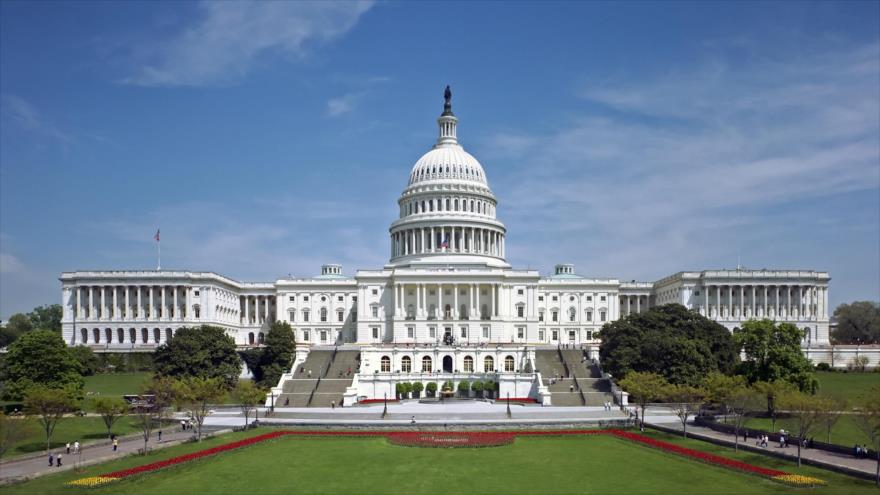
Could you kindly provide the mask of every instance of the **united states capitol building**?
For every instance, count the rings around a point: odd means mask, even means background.
[[[499,383],[499,395],[551,403],[545,379],[540,377],[536,352],[567,345],[585,350],[587,356],[597,357],[603,324],[662,304],[679,303],[712,319],[732,330],[750,318],[765,318],[792,323],[802,330],[805,352],[819,351],[829,343],[828,272],[805,270],[725,270],[683,271],[652,282],[631,282],[580,275],[572,264],[557,264],[552,274],[512,267],[505,259],[507,228],[499,216],[499,204],[481,164],[460,145],[448,90],[444,109],[437,121],[440,137],[414,165],[398,201],[399,215],[389,227],[389,260],[383,267],[346,274],[340,265],[326,264],[317,276],[284,278],[263,282],[241,282],[213,272],[181,271],[75,271],[62,273],[63,335],[68,345],[87,345],[102,352],[138,352],[151,350],[167,341],[179,327],[207,324],[223,327],[241,348],[261,345],[272,321],[288,321],[295,331],[298,348],[296,361],[274,391],[299,405],[298,382],[323,377],[342,381],[332,392],[321,392],[321,385],[311,384],[310,405],[315,393],[339,396],[336,404],[394,397],[394,385],[400,381],[442,382],[491,376]],[[351,359],[337,359],[334,349],[351,353]]]

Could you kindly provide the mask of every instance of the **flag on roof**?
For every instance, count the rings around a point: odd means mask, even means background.
[[[160,231],[158,228],[157,231],[154,237],[154,238],[158,243],[160,240]]]

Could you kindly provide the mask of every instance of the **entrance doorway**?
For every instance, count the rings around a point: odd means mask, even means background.
[[[447,355],[448,356],[444,356],[442,364],[443,370],[445,372],[449,372],[450,374],[453,370],[453,360],[451,356]]]

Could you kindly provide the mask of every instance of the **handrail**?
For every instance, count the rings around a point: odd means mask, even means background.
[[[310,394],[309,398],[307,402],[306,407],[310,406],[313,399],[315,393],[321,381],[321,377],[319,377],[316,382]]]
[[[336,355],[338,351],[338,346],[334,346],[334,349],[329,361],[328,362],[323,372],[319,377],[319,379],[322,377],[326,377],[329,370],[335,360]]]

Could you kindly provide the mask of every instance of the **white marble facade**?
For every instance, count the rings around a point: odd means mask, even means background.
[[[178,327],[207,324],[224,327],[240,346],[259,345],[273,320],[290,322],[300,346],[354,344],[364,346],[363,374],[383,369],[370,350],[446,343],[455,348],[483,349],[474,356],[474,368],[483,369],[486,356],[492,355],[496,369],[503,369],[505,358],[512,356],[519,370],[528,349],[537,345],[576,344],[597,353],[602,324],[666,303],[680,303],[732,329],[754,317],[790,322],[804,331],[804,347],[828,344],[828,273],[817,271],[767,270],[712,270],[678,273],[654,282],[625,282],[579,276],[571,264],[558,264],[552,274],[543,276],[537,271],[512,268],[505,259],[506,226],[496,217],[498,205],[481,164],[457,142],[457,122],[448,100],[439,121],[439,140],[413,167],[406,187],[398,200],[399,216],[390,225],[390,260],[382,269],[356,271],[354,276],[345,276],[340,265],[323,265],[320,275],[304,278],[283,278],[271,282],[245,283],[211,272],[173,271],[77,271],[61,273],[64,339],[71,345],[88,345],[106,351],[148,351],[165,342]],[[410,366],[421,370],[421,353]],[[402,368],[403,362],[394,361],[392,371]],[[454,369],[466,368],[462,360]]]

